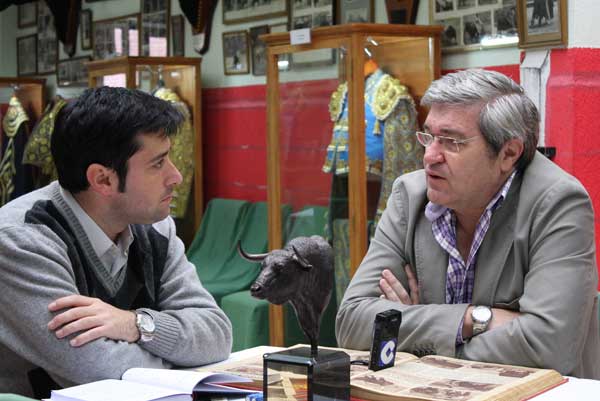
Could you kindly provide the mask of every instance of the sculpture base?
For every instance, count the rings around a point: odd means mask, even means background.
[[[342,351],[320,349],[316,358],[311,356],[310,347],[299,347],[278,352],[265,354],[263,358],[263,374],[264,378],[263,385],[263,397],[265,401],[271,398],[296,400],[303,399],[310,401],[348,401],[350,397],[350,356]],[[268,384],[267,375],[268,370],[278,372],[281,376],[282,380],[276,383]]]

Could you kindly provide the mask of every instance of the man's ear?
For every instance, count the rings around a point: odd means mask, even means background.
[[[93,164],[89,165],[86,172],[86,176],[91,190],[105,196],[109,196],[118,191],[118,177],[115,171],[102,165],[94,162]]]
[[[510,140],[504,144],[500,152],[500,156],[501,170],[504,172],[508,172],[512,171],[517,162],[523,153],[524,149],[523,142],[519,139],[514,138]]]

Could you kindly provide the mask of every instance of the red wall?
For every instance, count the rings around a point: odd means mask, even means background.
[[[203,140],[206,202],[214,197],[266,201],[266,165],[267,161],[266,138],[266,87],[262,85],[235,88],[207,89],[203,91]],[[306,204],[326,205],[330,188],[330,175],[320,171],[331,135],[332,125],[328,110],[329,98],[337,86],[337,80],[320,80],[285,84],[280,87],[282,101],[280,127],[288,140],[281,142],[282,167],[281,171],[282,189],[282,202],[292,204],[295,210]]]
[[[214,197],[266,202],[266,157],[266,85],[231,88],[213,88],[203,90],[203,134],[205,185],[205,204]],[[325,150],[331,136],[332,124],[329,115],[328,106],[330,97],[337,85],[336,79],[283,84],[280,89],[282,101],[281,108],[282,113],[281,128],[291,138],[289,143],[281,143],[282,149],[290,149],[290,152],[281,152],[289,157],[282,165],[282,202],[293,204],[295,209],[304,204],[327,205],[327,196],[330,192],[330,175],[320,172],[325,156]],[[488,68],[504,73],[519,83],[519,64]]]
[[[551,73],[547,84],[546,117],[546,146],[556,146],[557,153],[554,161],[581,181],[591,196],[595,212],[596,248],[600,250],[600,183],[598,169],[600,162],[600,119],[598,115],[600,108],[600,49],[585,49],[580,48],[555,50],[551,51]]]

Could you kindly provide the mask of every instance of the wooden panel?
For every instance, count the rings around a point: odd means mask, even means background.
[[[270,250],[281,248],[282,244],[281,221],[281,214],[280,209],[281,199],[280,195],[279,144],[279,79],[277,61],[277,57],[267,48],[267,102],[269,105],[267,112],[267,146],[269,150],[267,154],[268,178],[267,177],[268,189],[268,204],[269,232],[268,234]],[[269,309],[270,332],[269,335],[271,345],[276,346],[284,346],[284,319],[283,310],[281,306],[270,304]]]
[[[45,107],[45,79],[27,78],[20,78],[0,77],[0,87],[5,87],[16,88],[16,94],[24,108],[26,109],[32,122],[35,123],[41,116]]]

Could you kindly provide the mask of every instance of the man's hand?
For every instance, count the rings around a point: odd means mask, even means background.
[[[408,293],[398,279],[394,276],[390,270],[386,269],[383,270],[379,285],[382,292],[381,298],[385,298],[392,301],[400,302],[403,304],[410,305],[419,304],[419,292],[417,279],[413,273],[411,267],[407,264],[405,267],[405,271],[407,275],[410,294]]]
[[[139,337],[139,332],[135,324],[136,318],[135,313],[117,308],[98,299],[79,295],[71,295],[58,299],[47,306],[51,312],[64,311],[56,315],[48,324],[48,329],[54,331],[57,338],[62,338],[77,332],[82,333],[70,340],[70,344],[76,348],[89,342],[103,337],[115,340],[123,340],[134,343]]]

